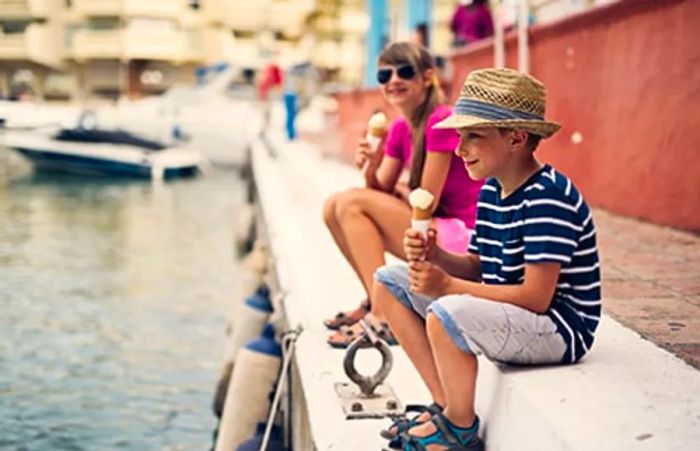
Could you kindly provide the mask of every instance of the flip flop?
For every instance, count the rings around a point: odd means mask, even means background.
[[[343,326],[328,338],[327,343],[332,347],[339,349],[345,349],[354,341],[365,334],[364,330],[360,324],[357,323],[351,326]],[[387,323],[378,319],[373,314],[369,313],[364,318],[376,334],[380,338],[386,342],[391,346],[398,345],[398,342],[392,333]]]
[[[343,326],[351,326],[355,324],[367,314],[370,310],[370,303],[366,298],[357,309],[346,312],[339,312],[331,319],[324,321],[325,327],[331,330],[338,330]]]

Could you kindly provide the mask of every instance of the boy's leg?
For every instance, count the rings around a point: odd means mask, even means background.
[[[430,392],[434,402],[442,406],[445,406],[445,397],[436,366],[434,361],[425,327],[425,322],[421,316],[398,300],[382,282],[375,282],[373,292],[373,299],[385,315],[393,333],[406,353]],[[424,420],[428,419],[427,413],[425,418],[420,418]]]
[[[463,351],[457,347],[453,340],[449,335],[440,321],[434,314],[429,313],[426,322],[426,326],[433,354],[440,378],[441,383],[448,401],[444,413],[451,422],[457,426],[466,428],[472,425],[475,419],[474,402],[478,362],[475,354]]]
[[[461,350],[447,332],[438,318],[434,314],[428,313],[426,321],[426,328],[433,356],[439,375],[442,388],[446,397],[447,403],[443,412],[444,418],[452,424],[448,427],[458,438],[461,443],[471,443],[479,450],[478,426],[474,409],[474,403],[478,362],[475,354]],[[417,425],[409,430],[408,434],[417,438],[432,436],[439,430],[434,419]],[[446,450],[446,445],[435,443],[425,445],[428,451]]]

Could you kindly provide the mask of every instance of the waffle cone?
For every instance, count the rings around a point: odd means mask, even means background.
[[[386,132],[386,129],[382,127],[383,128],[369,128],[367,133],[369,136],[373,136],[378,138],[382,138]]]
[[[413,207],[412,214],[412,219],[420,220],[424,220],[429,219],[432,217],[432,211],[430,208],[426,209],[419,208]]]

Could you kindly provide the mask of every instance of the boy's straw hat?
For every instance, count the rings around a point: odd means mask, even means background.
[[[529,75],[510,69],[489,68],[473,71],[468,75],[451,115],[433,127],[443,129],[454,129],[468,127],[501,127],[522,130],[546,138],[554,134],[561,127],[557,123],[545,121],[545,87],[540,81]]]

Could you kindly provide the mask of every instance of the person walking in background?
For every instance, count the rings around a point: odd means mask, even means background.
[[[283,83],[282,72],[279,66],[275,63],[271,61],[261,72],[258,79],[258,98],[262,105],[262,125],[260,133],[262,137],[269,125],[271,110],[271,98],[276,98]]]
[[[436,231],[430,232],[426,241],[418,231],[406,229],[403,244],[409,264],[379,268],[372,298],[384,313],[393,331],[433,397],[433,404],[413,418],[400,418],[381,434],[406,451],[426,449],[430,445],[440,449],[483,450],[483,444],[478,436],[479,422],[474,406],[477,372],[477,353],[500,363],[523,365],[576,363],[590,351],[601,316],[600,270],[592,212],[570,179],[550,166],[540,162],[534,155],[540,140],[554,134],[561,126],[545,120],[545,87],[535,78],[510,69],[484,69],[470,72],[451,116],[434,126],[438,129],[457,129],[461,138],[457,151],[472,178],[487,181],[479,196],[476,227],[467,255],[455,255],[435,245]]]
[[[459,47],[465,46],[494,34],[494,28],[492,16],[488,6],[488,0],[459,0],[458,4],[452,18],[450,27],[453,33],[453,47]]]
[[[425,22],[419,22],[412,31],[410,38],[410,42],[424,47],[428,49],[430,48],[429,36],[430,34],[428,24]]]
[[[356,273],[366,292],[368,298],[354,310],[340,313],[324,323],[327,327],[338,331],[329,337],[328,343],[336,347],[345,347],[363,331],[358,322],[371,310],[376,315],[368,315],[367,320],[376,327],[380,336],[393,340],[380,312],[375,309],[369,295],[375,270],[385,264],[385,251],[405,260],[405,255],[401,244],[403,232],[410,223],[411,209],[407,202],[408,189],[421,187],[434,194],[434,225],[441,233],[441,244],[454,252],[464,252],[474,223],[477,196],[482,183],[471,180],[464,169],[463,162],[453,153],[459,140],[454,130],[435,130],[433,125],[450,115],[451,109],[443,103],[443,95],[435,76],[434,58],[424,47],[410,43],[395,43],[388,46],[379,56],[377,77],[383,95],[400,116],[391,124],[386,141],[374,151],[365,139],[361,139],[356,150],[355,162],[358,168],[363,168],[366,186],[332,195],[324,204],[323,218],[341,252]],[[404,169],[411,171],[408,186],[398,181]]]

